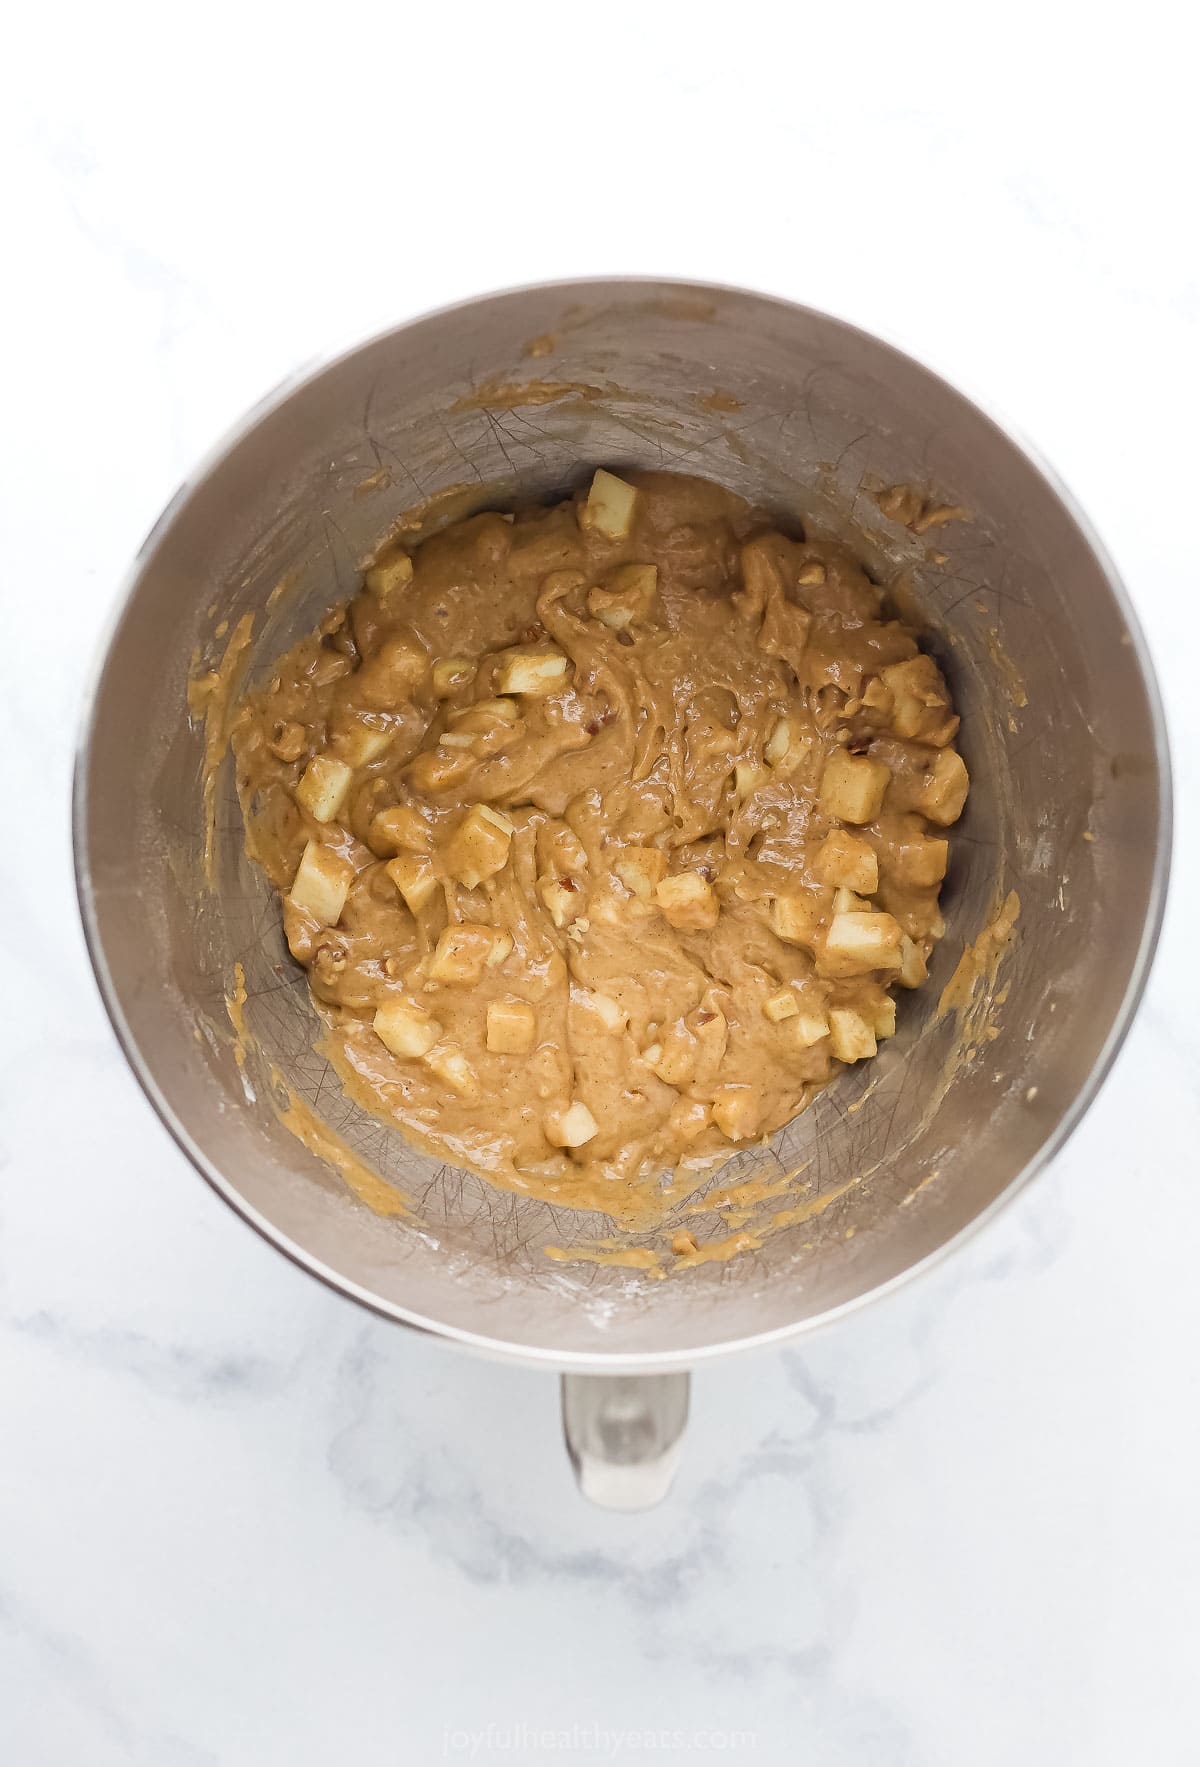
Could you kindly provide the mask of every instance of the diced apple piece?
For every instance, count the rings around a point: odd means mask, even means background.
[[[662,879],[655,887],[653,899],[670,925],[680,930],[709,930],[716,926],[719,915],[719,901],[710,884],[697,872],[685,871]]]
[[[790,718],[782,716],[776,720],[765,746],[765,758],[770,765],[776,766],[786,758],[792,746],[792,734]]]
[[[740,801],[744,801],[770,780],[770,774],[767,768],[757,763],[749,761],[738,761],[734,767],[735,794]]]
[[[890,877],[906,885],[922,887],[930,887],[942,881],[947,870],[949,847],[948,840],[936,837],[920,837],[914,840],[908,840],[885,850],[885,870]]]
[[[485,804],[476,804],[470,808],[447,844],[444,854],[444,869],[469,889],[475,889],[485,880],[500,872],[508,861],[514,826],[507,817]]]
[[[956,750],[944,749],[939,752],[932,769],[923,782],[916,807],[930,820],[942,826],[953,824],[962,813],[969,788],[969,778],[966,765]]]
[[[789,777],[803,764],[812,747],[812,735],[803,734],[796,720],[789,716],[781,716],[775,722],[768,737],[764,751],[766,761],[782,777]]]
[[[364,705],[377,710],[395,709],[412,699],[427,679],[430,659],[415,633],[406,630],[393,633],[383,640],[378,649],[363,662],[356,679],[357,696]]]
[[[796,1018],[793,1035],[800,1047],[804,1049],[810,1048],[829,1034],[830,1025],[824,1015],[811,1009],[804,1009]]]
[[[306,845],[289,892],[291,903],[312,915],[323,925],[334,926],[340,917],[355,874],[350,862],[320,842],[311,839]]]
[[[611,540],[625,539],[631,530],[637,501],[637,489],[604,469],[598,469],[594,475],[587,499],[579,511],[580,528],[595,530]]]
[[[581,877],[588,869],[588,858],[586,848],[577,833],[563,819],[549,818],[538,828],[536,836],[536,854],[539,871],[546,875]]]
[[[476,669],[475,663],[468,657],[453,656],[439,659],[433,664],[433,687],[435,696],[440,699],[449,698],[473,679]]]
[[[376,813],[370,825],[369,837],[372,850],[385,856],[403,851],[425,853],[430,850],[432,838],[430,826],[415,806],[406,804],[386,808]]]
[[[432,861],[428,856],[404,853],[391,860],[385,868],[410,911],[417,916],[438,891],[438,880]]]
[[[597,587],[590,591],[587,599],[588,611],[598,620],[612,630],[619,631],[624,630],[633,622],[634,612],[624,601],[613,597],[610,591]]]
[[[944,724],[949,706],[949,697],[941,672],[931,656],[920,654],[909,660],[884,667],[880,672],[882,680],[893,696],[892,727],[896,735],[904,740],[926,738]]]
[[[849,1063],[875,1056],[877,1049],[876,1034],[871,1024],[856,1010],[834,1008],[830,1013],[830,1034],[832,1051],[838,1060]]]
[[[624,1030],[628,1022],[628,1013],[619,1003],[610,996],[598,991],[589,991],[581,996],[583,1001],[601,1020],[607,1030],[614,1033],[618,1033]]]
[[[644,564],[626,564],[614,572],[606,584],[593,587],[587,595],[588,611],[611,630],[626,630],[636,619],[644,618],[652,606],[657,587],[657,566]]]
[[[816,872],[821,881],[834,886],[842,886],[867,897],[877,892],[879,880],[878,861],[874,850],[867,841],[843,828],[835,828],[827,835],[816,856]]]
[[[830,757],[825,766],[820,789],[820,806],[829,815],[854,824],[864,824],[872,821],[879,815],[891,774],[884,762],[865,756],[852,755],[839,748]]]
[[[570,925],[583,911],[586,898],[573,878],[543,877],[538,882],[539,893],[555,927],[561,929]]]
[[[514,941],[511,934],[503,930],[493,929],[492,948],[487,958],[487,967],[496,968],[503,964],[514,948]]]
[[[338,732],[333,741],[339,756],[353,768],[362,767],[379,758],[391,743],[393,734],[390,730],[376,728],[360,722],[355,722]]]
[[[562,652],[530,649],[508,652],[500,663],[496,683],[501,694],[544,695],[564,685],[570,661]]]
[[[413,789],[419,792],[434,793],[451,790],[464,782],[475,770],[477,763],[473,753],[439,749],[422,751],[415,756],[408,767],[408,779]]]
[[[453,711],[448,715],[456,725],[471,730],[482,730],[491,722],[514,724],[520,719],[520,707],[514,699],[503,697],[490,697],[475,702],[471,705]]]
[[[722,1134],[731,1140],[748,1140],[757,1134],[760,1118],[761,1101],[757,1089],[746,1084],[730,1084],[719,1088],[712,1102],[712,1119]]]
[[[302,807],[319,823],[328,823],[338,815],[345,801],[352,779],[352,768],[344,762],[326,754],[319,754],[309,763],[295,789],[295,797]]]
[[[389,1001],[379,1008],[374,1015],[373,1028],[376,1034],[391,1052],[399,1057],[415,1059],[425,1056],[436,1043],[442,1032],[442,1026],[430,1015],[419,1008],[403,1001]]]
[[[823,955],[826,965],[844,975],[863,973],[877,969],[898,969],[901,965],[901,928],[892,915],[875,912],[849,912],[834,915],[825,938]]]
[[[926,959],[920,947],[909,936],[903,935],[901,941],[901,965],[898,979],[901,985],[911,990],[921,986],[927,978],[928,973]]]
[[[343,679],[351,673],[353,666],[351,658],[335,648],[322,644],[308,670],[308,678],[312,685],[318,688],[328,687]]]
[[[407,586],[413,579],[413,561],[407,553],[400,552],[385,561],[372,566],[366,573],[365,581],[368,591],[380,597],[388,596],[395,589]]]
[[[440,935],[428,972],[431,981],[452,984],[474,983],[482,974],[494,947],[493,929],[480,924],[466,922],[447,927]]]
[[[833,910],[834,915],[850,912],[869,912],[873,906],[870,902],[845,886],[840,886],[834,891]]]
[[[548,1141],[553,1145],[566,1148],[574,1148],[585,1144],[596,1136],[598,1125],[588,1107],[580,1101],[575,1101],[567,1107],[548,1111],[544,1121],[544,1130]]]
[[[451,727],[441,735],[440,742],[444,747],[470,749],[480,759],[492,757],[519,743],[524,731],[517,702],[510,698],[489,698],[449,713]]]
[[[477,1076],[461,1050],[452,1044],[436,1044],[424,1058],[427,1066],[434,1074],[460,1096],[472,1099],[479,1097],[480,1088]]]
[[[526,1054],[533,1048],[536,1036],[536,1015],[533,1006],[524,1000],[510,999],[490,1002],[486,1012],[486,1046],[489,1052],[503,1054]]]
[[[819,907],[811,896],[797,894],[776,896],[771,903],[770,924],[777,937],[787,943],[810,948],[817,935],[819,923]]]
[[[708,1127],[712,1119],[711,1107],[702,1101],[681,1097],[672,1107],[668,1119],[668,1126],[672,1133],[684,1141],[694,1140]]]
[[[782,988],[765,999],[763,1003],[763,1013],[771,1023],[778,1023],[797,1016],[799,1012],[799,1003],[795,992],[789,988]]]
[[[644,899],[650,899],[658,883],[666,877],[667,855],[659,849],[651,847],[630,846],[616,857],[613,863],[613,871],[622,884],[634,894]]]
[[[897,1012],[895,998],[886,994],[877,1007],[874,1018],[874,1031],[877,1039],[891,1037],[896,1033]]]

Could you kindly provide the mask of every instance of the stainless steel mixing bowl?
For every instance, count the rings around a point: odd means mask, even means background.
[[[180,490],[138,556],[87,706],[76,777],[75,842],[81,909],[100,986],[125,1051],[151,1101],[200,1172],[252,1225],[305,1268],[388,1317],[477,1349],[563,1370],[567,1437],[586,1490],[609,1503],[643,1503],[663,1489],[686,1413],[686,1368],[714,1354],[783,1340],[889,1289],[977,1226],[1060,1145],[1094,1094],[1131,1019],[1158,931],[1169,855],[1169,775],[1163,719],[1146,650],[1117,575],[1067,498],[1015,438],[929,370],[875,338],[820,313],[731,288],[601,280],[504,292],[422,318],[375,338],[269,397]],[[776,1179],[804,1167],[787,1204],[835,1201],[766,1237],[760,1250],[660,1279],[621,1266],[550,1261],[542,1248],[591,1244],[610,1223],[504,1194],[422,1155],[348,1104],[313,1046],[316,1025],[263,878],[246,860],[228,760],[217,777],[215,888],[204,880],[203,738],[183,709],[192,654],[220,655],[217,635],[251,612],[250,679],[356,584],[359,563],[405,511],[456,485],[441,513],[562,495],[596,462],[701,473],[755,497],[787,520],[845,536],[924,613],[963,715],[961,743],[974,783],[943,900],[948,925],[926,991],[905,1001],[898,1035],[763,1149],[740,1156],[738,1174]],[[280,1121],[283,1088],[314,1104],[352,1153],[415,1201],[413,1218],[376,1214]],[[967,1012],[936,1013],[947,976],[1011,889],[1021,900],[1016,939]],[[921,533],[884,516],[873,493],[900,483],[969,514]],[[235,1049],[227,1011],[235,960],[245,966],[247,1038]],[[700,1240],[728,1235],[727,1210],[687,1218]]]

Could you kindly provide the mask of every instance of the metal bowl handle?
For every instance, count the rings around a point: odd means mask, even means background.
[[[563,1427],[567,1446],[582,1494],[601,1507],[628,1512],[648,1508],[660,1502],[668,1492],[680,1458],[689,1405],[690,1376],[687,1372],[640,1376],[604,1376],[564,1374],[561,1385]]]

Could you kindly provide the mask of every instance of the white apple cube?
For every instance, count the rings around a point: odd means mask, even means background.
[[[326,754],[319,754],[309,763],[295,789],[296,800],[318,823],[328,823],[338,815],[345,802],[352,779],[352,768],[344,762]]]
[[[598,1134],[598,1125],[588,1107],[580,1101],[575,1101],[565,1108],[559,1107],[548,1112],[544,1120],[544,1130],[547,1140],[553,1145],[565,1148],[573,1148],[584,1145]]]
[[[495,682],[501,694],[543,695],[565,685],[570,660],[560,651],[525,649],[507,652],[499,665]]]
[[[796,1019],[793,1032],[796,1041],[802,1049],[810,1048],[829,1034],[830,1027],[828,1019],[821,1013],[807,1007],[799,1013]]]
[[[477,701],[470,705],[450,712],[449,717],[455,726],[476,732],[483,731],[495,722],[514,724],[520,719],[520,707],[514,699],[503,697],[489,697]]]
[[[851,1063],[874,1056],[877,1050],[876,1034],[872,1025],[857,1010],[833,1008],[830,1013],[830,1035],[832,1052],[839,1061]]]
[[[447,844],[444,853],[444,869],[466,888],[473,889],[502,870],[508,861],[514,825],[503,813],[485,804],[476,804],[469,809]]]
[[[659,849],[651,847],[632,846],[625,849],[613,860],[613,871],[622,884],[638,897],[649,900],[659,882],[665,878],[667,867],[667,855]]]
[[[657,589],[658,566],[646,564],[626,564],[613,573],[607,583],[593,587],[587,595],[588,612],[611,630],[624,631],[637,619],[645,618],[652,606]]]
[[[470,752],[438,749],[420,751],[408,765],[408,782],[415,792],[434,794],[452,790],[465,782],[476,769],[476,757]]]
[[[770,925],[777,937],[789,944],[811,948],[818,931],[819,913],[814,900],[806,895],[779,895],[772,900],[770,911]]]
[[[536,1014],[532,1005],[518,998],[489,1002],[486,1012],[486,1046],[489,1052],[503,1054],[527,1054],[534,1046],[536,1035]]]
[[[721,1133],[731,1140],[748,1140],[757,1134],[760,1120],[761,1103],[758,1089],[744,1084],[731,1084],[720,1087],[713,1098],[711,1109],[712,1119]]]
[[[719,914],[719,902],[710,884],[696,872],[686,871],[662,879],[654,888],[654,901],[670,925],[680,930],[710,930],[717,925]]]
[[[412,558],[406,553],[400,552],[392,557],[371,567],[366,573],[365,581],[367,589],[373,594],[382,598],[411,583],[414,574]]]
[[[430,1071],[460,1096],[470,1099],[478,1098],[480,1089],[477,1076],[461,1050],[452,1044],[436,1044],[423,1059]]]
[[[939,752],[931,770],[923,782],[916,807],[930,820],[940,825],[950,825],[958,819],[964,807],[969,788],[969,774],[961,756],[954,749],[944,749]]]
[[[946,839],[935,837],[919,837],[913,840],[906,840],[888,849],[885,859],[885,869],[890,877],[904,884],[925,887],[930,887],[942,881],[948,865],[949,844]]]
[[[901,962],[898,979],[902,986],[911,989],[919,988],[927,980],[928,971],[925,957],[920,947],[908,936],[904,935],[901,940]]]
[[[890,778],[890,771],[884,763],[869,756],[852,755],[843,749],[838,749],[830,757],[825,766],[820,789],[820,806],[828,815],[853,824],[864,824],[872,821],[879,815]]]
[[[440,887],[432,859],[425,855],[403,853],[392,860],[384,867],[414,917],[432,900]]]
[[[794,991],[789,988],[783,988],[772,994],[764,1000],[762,1009],[765,1017],[772,1023],[778,1023],[797,1016],[799,1012],[799,1001]]]
[[[843,828],[835,828],[827,835],[816,855],[816,872],[821,881],[836,887],[843,886],[859,894],[869,896],[877,892],[879,881],[877,854],[867,841]]]
[[[587,499],[580,508],[579,522],[582,529],[596,531],[612,541],[628,537],[633,523],[638,494],[636,488],[604,469],[598,469],[594,475]]]
[[[712,1120],[711,1106],[701,1101],[683,1097],[672,1106],[668,1119],[668,1126],[671,1132],[681,1140],[686,1142],[694,1140],[708,1127]]]
[[[380,757],[391,743],[393,734],[390,730],[376,728],[357,721],[337,733],[334,740],[339,756],[353,768],[364,767]]]
[[[537,882],[539,894],[555,927],[561,929],[568,927],[582,914],[586,903],[586,897],[575,880],[569,877],[543,877]]]
[[[742,760],[736,763],[734,770],[735,794],[740,801],[745,801],[762,786],[769,782],[771,775],[767,768],[755,762]]]
[[[782,716],[775,721],[765,746],[765,759],[772,767],[777,767],[788,758],[792,745],[792,730],[790,718]]]
[[[393,1055],[408,1059],[418,1059],[426,1055],[442,1034],[442,1026],[430,1015],[414,1005],[401,1001],[389,1001],[378,1009],[373,1018],[373,1030]]]
[[[460,923],[446,928],[441,934],[429,967],[430,981],[455,985],[474,983],[480,978],[494,947],[493,928],[473,923]]]
[[[823,956],[826,966],[843,975],[865,973],[877,969],[899,969],[902,961],[901,948],[902,930],[891,914],[875,912],[848,912],[834,915],[825,938]]]
[[[372,850],[385,857],[403,851],[426,854],[431,848],[432,834],[429,824],[414,805],[398,805],[381,810],[373,817],[369,831],[369,839]]]
[[[289,898],[294,905],[312,915],[323,925],[334,926],[341,916],[355,873],[350,862],[319,841],[310,840],[306,845],[290,889]]]
[[[502,930],[493,929],[492,948],[487,958],[487,967],[494,968],[501,966],[514,949],[514,941],[512,935]]]
[[[580,997],[582,1003],[595,1013],[608,1031],[615,1034],[622,1032],[628,1023],[628,1013],[612,996],[593,990],[584,992]]]

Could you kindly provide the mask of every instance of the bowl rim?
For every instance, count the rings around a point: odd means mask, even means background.
[[[143,1093],[181,1152],[234,1213],[298,1268],[382,1318],[494,1360],[563,1373],[652,1375],[689,1369],[750,1350],[772,1348],[828,1327],[929,1273],[986,1227],[1059,1153],[1098,1095],[1128,1034],[1148,980],[1165,913],[1173,843],[1173,783],[1168,728],[1154,662],[1128,590],[1107,549],[1073,493],[1037,448],[1012,421],[908,344],[829,310],[744,286],[675,277],[616,274],[546,280],[485,291],[386,324],[302,363],[262,395],[199,457],[154,521],[118,586],[86,680],[74,754],[71,820],[73,871],[88,957],[105,1009],[124,1056]],[[166,1099],[126,1018],[100,933],[88,852],[89,762],[101,691],[111,652],[147,560],[188,497],[263,419],[287,403],[301,389],[353,356],[392,336],[441,317],[501,299],[540,293],[607,289],[636,289],[670,296],[740,298],[804,314],[895,352],[962,399],[991,423],[1044,481],[1076,526],[1098,565],[1127,629],[1149,708],[1158,774],[1158,808],[1154,859],[1142,930],[1126,987],[1096,1061],[1040,1147],[991,1202],[925,1256],[859,1294],[808,1318],[718,1343],[667,1351],[556,1352],[457,1327],[388,1301],[341,1274],[280,1230],[239,1192],[187,1130]]]

